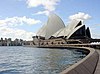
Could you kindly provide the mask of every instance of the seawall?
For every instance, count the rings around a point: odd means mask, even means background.
[[[78,62],[68,68],[60,73],[61,74],[94,74],[98,61],[99,57],[98,53],[92,48],[82,47],[83,48],[79,48],[83,50],[84,49],[85,50],[89,50],[90,52],[87,56]]]
[[[95,70],[96,69],[99,58],[99,54],[97,53],[95,49],[87,47],[74,47],[74,45],[70,46],[62,45],[55,45],[53,46],[42,46],[40,47],[47,48],[76,48],[82,50],[89,51],[89,54],[84,58],[78,62],[68,68],[60,73],[61,74],[94,74]]]

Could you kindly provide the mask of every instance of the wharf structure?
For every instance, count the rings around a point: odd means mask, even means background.
[[[86,27],[83,22],[84,21],[73,19],[75,20],[70,21],[67,25],[66,27],[65,25],[61,18],[55,14],[51,14],[48,19],[48,20],[42,28],[37,32],[36,36],[33,36],[33,45],[39,47],[43,47],[56,46],[54,45],[58,46],[61,45],[76,44],[85,44],[93,42],[100,42],[100,39],[93,39],[92,40],[90,31],[89,27]]]

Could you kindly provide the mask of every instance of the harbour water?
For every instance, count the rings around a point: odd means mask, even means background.
[[[77,49],[57,49],[41,48],[37,48],[27,47],[23,47],[19,46],[17,47],[11,46],[13,47],[0,47],[0,74],[58,74],[62,71],[69,67],[71,65],[75,63],[80,60],[86,56],[86,54],[81,53],[83,52],[78,52]]]

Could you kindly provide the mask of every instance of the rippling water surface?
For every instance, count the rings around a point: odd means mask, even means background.
[[[58,49],[40,48],[24,47],[0,47],[0,74],[60,74],[58,73],[62,71],[74,63],[80,60],[85,57],[85,54],[82,54],[82,52],[77,52],[77,48],[76,50],[74,49],[75,50],[71,49]]]

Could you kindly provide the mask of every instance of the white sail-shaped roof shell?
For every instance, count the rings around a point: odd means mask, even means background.
[[[45,25],[37,32],[37,36],[41,36],[46,38],[47,40],[49,38],[55,33],[62,28],[66,27],[65,26],[63,22],[60,17],[59,17],[55,14],[51,14],[49,17],[48,21],[47,21],[46,25]]]
[[[81,25],[77,27],[73,30],[72,31],[67,37],[68,40],[72,35],[73,34],[82,27],[85,25]]]
[[[40,36],[45,37],[46,33],[45,29],[46,27],[46,25],[45,25],[37,32],[37,36]]]
[[[79,27],[77,26],[80,21],[81,20],[72,20],[66,27],[61,29],[51,36],[57,37],[64,36],[66,36],[68,39],[70,35],[71,37],[72,32],[76,30],[73,29],[80,29],[76,27]],[[81,23],[80,27],[82,25]]]

